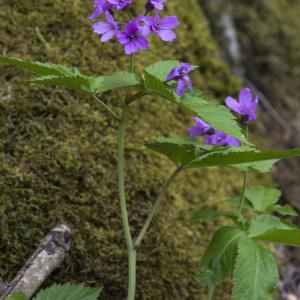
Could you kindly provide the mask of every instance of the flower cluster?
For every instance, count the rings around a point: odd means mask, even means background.
[[[145,50],[149,48],[149,44],[147,37],[152,33],[156,34],[159,37],[166,42],[171,42],[176,39],[176,35],[173,30],[179,25],[179,20],[174,16],[168,16],[160,19],[159,12],[164,9],[164,3],[168,0],[148,0],[145,7],[145,14],[142,16],[138,16],[128,21],[127,24],[123,24],[117,21],[115,11],[124,11],[129,8],[133,1],[134,0],[94,0],[94,12],[90,17],[91,21],[105,14],[105,21],[98,22],[93,25],[93,31],[101,36],[101,41],[106,42],[116,37],[120,44],[124,46],[125,52],[127,55],[131,55],[141,50]],[[147,15],[153,11],[155,11],[154,15]]]
[[[192,138],[196,138],[204,135],[204,143],[208,145],[233,146],[240,146],[240,142],[232,136],[227,135],[221,131],[217,131],[212,127],[208,124],[201,120],[200,118],[194,117],[193,120],[195,121],[196,125],[188,129],[189,136]],[[243,88],[240,92],[238,101],[231,97],[227,97],[225,100],[226,105],[233,111],[238,114],[242,117],[242,121],[247,124],[252,120],[256,120],[256,116],[255,111],[259,102],[259,98],[254,96],[249,88]]]
[[[235,138],[224,133],[216,130],[208,124],[204,122],[204,121],[197,117],[194,117],[193,120],[195,121],[196,125],[188,129],[189,136],[192,138],[196,138],[202,136],[204,137],[204,144],[209,145],[229,146],[233,146],[235,147],[240,146],[240,142]]]

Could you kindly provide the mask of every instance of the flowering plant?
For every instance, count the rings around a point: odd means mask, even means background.
[[[7,63],[30,71],[38,75],[31,81],[41,84],[59,85],[89,94],[105,108],[109,114],[119,122],[117,167],[120,207],[123,227],[128,253],[128,300],[135,300],[136,288],[136,255],[167,191],[179,174],[190,168],[217,167],[231,167],[243,172],[243,187],[239,198],[226,200],[234,209],[220,212],[204,209],[194,214],[193,221],[207,220],[221,216],[227,217],[233,222],[232,226],[223,227],[215,233],[201,261],[198,280],[209,288],[209,298],[212,299],[214,287],[229,276],[233,276],[233,300],[246,299],[255,300],[270,299],[278,278],[278,273],[275,261],[270,252],[259,241],[267,241],[300,247],[300,230],[291,224],[269,214],[274,211],[284,216],[297,214],[290,206],[277,204],[281,193],[277,190],[260,187],[250,187],[248,183],[248,172],[252,170],[266,172],[280,159],[300,156],[300,149],[274,151],[268,150],[260,151],[249,142],[248,135],[249,122],[256,120],[256,109],[259,101],[258,97],[253,97],[252,92],[246,88],[240,92],[239,101],[227,96],[225,102],[227,106],[217,102],[205,100],[201,92],[194,89],[189,74],[198,67],[185,62],[173,61],[160,61],[144,68],[141,75],[135,74],[133,55],[139,51],[144,51],[150,48],[149,36],[153,33],[164,42],[173,42],[176,38],[175,30],[180,22],[176,16],[161,16],[168,0],[148,0],[145,4],[145,9],[142,15],[132,16],[133,0],[94,0],[94,13],[89,18],[94,22],[92,26],[94,32],[100,36],[100,40],[105,43],[113,39],[117,40],[124,49],[125,54],[129,56],[129,71],[103,76],[85,76],[78,69],[50,63],[26,62],[18,58],[0,55],[0,62]],[[177,138],[158,138],[155,142],[144,144],[147,148],[170,159],[175,167],[160,192],[139,234],[134,238],[131,232],[125,193],[125,163],[124,154],[126,121],[130,105],[135,101],[141,101],[146,94],[172,103],[191,113],[196,124],[187,130],[189,137]],[[124,88],[124,98],[121,116],[100,99],[100,94],[117,88]],[[243,130],[231,110],[239,115],[245,129]],[[128,17],[126,23],[121,21]]]

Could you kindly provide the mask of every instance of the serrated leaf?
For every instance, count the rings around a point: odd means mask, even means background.
[[[271,206],[277,202],[278,202],[281,195],[281,191],[278,190],[273,188],[266,188],[261,186],[257,186],[255,187],[247,188],[245,192],[245,196],[247,200],[251,202],[255,211],[261,213],[268,211]]]
[[[135,74],[126,72],[119,72],[109,76],[92,77],[90,78],[91,82],[91,91],[95,93],[101,93],[118,88],[125,87],[135,86],[139,84],[139,82]]]
[[[200,118],[209,124],[216,129],[225,132],[225,133],[235,137],[243,142],[248,144],[248,142],[243,135],[234,115],[230,111],[229,109],[215,101],[207,101],[202,98],[201,94],[194,94],[189,93],[183,98],[178,97],[174,91],[162,80],[162,71],[157,73],[157,75],[152,75],[156,72],[149,73],[146,68],[143,73],[144,77],[144,83],[145,91],[149,94],[161,97],[165,99],[173,102],[194,115]]]
[[[52,76],[44,76],[35,78],[31,80],[31,82],[39,84],[43,84],[61,86],[86,92],[91,92],[91,82],[90,78],[82,75],[79,75],[75,76],[66,76],[62,77]]]
[[[271,160],[267,161],[255,162],[250,163],[246,163],[234,165],[231,166],[242,171],[253,170],[263,173],[265,173],[270,172],[275,163],[279,162],[277,161],[279,160]]]
[[[145,71],[144,72],[144,83],[145,91],[149,94],[161,97],[168,100],[180,105],[180,98],[170,89],[168,87],[165,83],[161,81],[154,76]]]
[[[279,276],[276,262],[272,255],[256,242],[248,238],[242,238],[238,244],[238,253],[234,269],[232,300],[273,300],[273,292],[276,286]]]
[[[79,70],[77,68],[67,67],[63,65],[56,64],[50,63],[45,63],[34,61],[33,62],[27,61],[23,61],[22,59],[14,57],[4,56],[0,55],[0,62],[6,63],[12,65],[13,65],[19,68],[30,71],[36,74],[43,76],[75,76],[80,74]]]
[[[266,241],[292,246],[300,247],[300,230],[298,229],[272,229],[254,237],[257,240]]]
[[[205,253],[200,262],[200,269],[201,269],[199,281],[202,275],[205,274],[206,282],[206,285],[209,281],[213,286],[221,282],[228,276],[233,272],[233,267],[237,252],[237,245],[240,238],[244,236],[244,232],[234,227],[224,227],[216,232]]]
[[[233,198],[225,200],[226,203],[230,205],[235,207],[239,207],[240,205],[241,199],[239,198]],[[253,211],[253,208],[250,202],[246,199],[245,199],[243,208],[246,209]]]
[[[5,299],[6,300],[27,300],[26,296],[22,293],[15,293],[15,294],[7,296]]]
[[[278,218],[274,216],[268,215],[262,215],[254,217],[251,221],[248,231],[249,238],[250,237],[256,237],[270,230],[277,229],[282,229],[291,230],[295,228],[290,224],[281,220]]]
[[[227,166],[229,167],[234,164],[247,163],[261,161],[270,160],[300,156],[300,149],[276,151],[257,151],[256,149],[248,147],[211,147],[203,145],[194,140],[186,139],[159,138],[155,143],[146,144],[146,147],[167,157],[175,163],[179,167],[184,169],[191,168],[215,166]]]
[[[227,148],[226,150],[212,153],[204,157],[195,160],[187,167],[192,168],[206,166],[230,166],[234,164],[246,163],[253,162],[269,160],[280,159],[295,157],[300,156],[300,149],[298,148],[290,150],[274,151],[269,150],[265,151],[258,151],[252,148],[246,147],[235,147],[231,148]]]
[[[243,142],[248,144],[248,142],[243,135],[240,127],[236,121],[235,117],[228,108],[216,101],[207,101],[201,98],[187,94],[181,101],[183,107],[194,115],[200,118],[205,122],[209,124],[217,130],[221,131],[238,139]]]
[[[206,209],[203,209],[199,211],[194,213],[192,216],[192,221],[204,221],[214,219],[218,217],[227,217],[235,221],[237,220],[239,216],[237,212],[230,212],[214,211]]]
[[[102,93],[116,88],[133,86],[137,86],[139,82],[134,74],[125,72],[121,72],[108,76],[101,76],[95,77],[82,75],[78,69],[50,63],[32,62],[27,62],[17,58],[4,56],[0,56],[0,62],[7,63],[42,76],[30,80],[35,83],[55,85],[62,86],[90,93]]]
[[[181,64],[182,63],[177,60],[167,60],[163,61],[160,61],[146,67],[145,70],[147,73],[155,77],[161,81],[166,81],[166,78],[170,71]],[[193,70],[197,68],[197,66],[192,66]]]
[[[276,212],[282,215],[287,216],[298,216],[298,214],[294,209],[293,207],[288,204],[287,204],[283,206],[279,205],[273,205],[271,209],[271,210]]]
[[[100,294],[101,290],[101,288],[92,288],[84,286],[84,284],[74,284],[68,283],[63,285],[57,284],[55,284],[49,288],[43,290],[38,293],[33,299],[34,300],[97,300]]]

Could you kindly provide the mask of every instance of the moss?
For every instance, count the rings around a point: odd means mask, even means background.
[[[102,108],[84,95],[58,88],[47,88],[24,83],[24,74],[10,67],[1,66],[0,117],[0,156],[1,160],[0,179],[1,192],[0,197],[1,224],[0,231],[0,277],[10,280],[48,230],[62,221],[71,226],[76,233],[70,255],[59,270],[51,276],[51,280],[64,281],[83,281],[88,284],[104,286],[103,299],[123,299],[126,288],[127,260],[119,213],[116,170],[116,147],[117,123],[109,118]],[[138,299],[206,299],[204,292],[192,279],[197,269],[198,261],[212,233],[220,223],[193,225],[189,224],[190,213],[204,205],[220,207],[222,199],[237,192],[241,182],[239,174],[229,170],[212,169],[186,172],[176,181],[138,254]],[[2,52],[27,58],[75,65],[88,74],[107,74],[127,67],[127,58],[122,55],[122,49],[116,44],[100,44],[97,36],[92,33],[87,17],[91,6],[79,0],[46,0],[32,1],[2,0],[0,14],[1,27],[0,40]],[[191,117],[178,108],[157,99],[150,98],[135,103],[131,108],[127,131],[126,159],[127,163],[126,191],[133,234],[137,234],[159,190],[172,167],[169,162],[143,148],[143,142],[161,135],[174,136],[184,135]],[[137,54],[137,62],[141,66],[163,58],[176,58],[192,62],[201,66],[194,76],[195,84],[209,94],[222,97],[235,92],[240,83],[229,76],[228,70],[216,57],[214,44],[208,32],[205,20],[196,1],[183,2],[176,0],[168,4],[168,13],[178,15],[182,23],[178,33],[178,40],[174,45],[164,44],[154,38],[150,52]],[[104,95],[104,100],[118,111],[122,94],[118,91]],[[45,47],[36,34],[37,26],[51,48]],[[226,297],[221,293],[219,299]]]

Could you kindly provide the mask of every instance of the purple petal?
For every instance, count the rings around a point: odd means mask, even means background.
[[[129,42],[127,34],[123,33],[124,32],[119,32],[117,35],[117,37],[121,45],[124,45]]]
[[[180,66],[185,69],[186,72],[190,72],[193,71],[193,70],[190,64],[186,63],[182,63]]]
[[[233,98],[229,96],[225,100],[226,106],[228,107],[235,112],[241,114],[244,112],[242,111],[240,103],[239,103]]]
[[[179,73],[179,69],[180,68],[176,67],[172,69],[168,75],[167,74],[166,80],[172,80],[176,78],[177,76],[178,78],[180,74]]]
[[[175,38],[176,40],[176,35],[173,31],[169,30],[159,30],[157,31],[156,32],[156,33],[162,40],[168,42],[172,42]]]
[[[101,12],[97,10],[93,13],[93,14],[88,17],[90,18],[88,19],[93,20],[97,18],[101,15],[102,12]]]
[[[115,30],[110,30],[112,31],[109,31],[103,34],[101,38],[102,43],[103,42],[106,42],[112,39],[115,35]]]
[[[131,21],[126,25],[125,29],[125,33],[128,35],[135,34],[139,31],[137,23],[135,21]]]
[[[111,24],[110,24],[106,22],[98,22],[93,25],[93,29],[95,33],[99,34],[103,34],[111,30],[112,28]]]
[[[150,27],[152,24],[152,17],[143,16],[139,16],[135,21],[138,26],[139,30],[140,31],[142,35],[147,36],[151,34],[151,27]]]
[[[144,50],[148,49],[149,45],[149,43],[147,39],[145,37],[141,36],[137,38],[135,42],[139,49]]]
[[[106,19],[108,23],[116,23],[113,16],[108,12],[110,11],[106,11],[105,13]]]
[[[179,97],[183,97],[185,92],[186,84],[185,80],[184,79],[180,79],[179,78],[177,87],[176,92]]]
[[[249,88],[245,88],[241,90],[239,96],[239,101],[241,105],[241,107],[245,108],[249,108],[247,107],[251,106],[252,98],[252,94],[250,89]]]
[[[223,143],[224,146],[229,146],[238,147],[240,146],[240,142],[235,138],[231,136],[229,136],[227,135],[224,141],[224,145]]]
[[[174,29],[179,25],[179,21],[177,17],[173,16],[170,16],[160,19],[159,24],[159,29],[162,30],[169,30]]]
[[[130,43],[125,44],[125,52],[127,55],[131,55],[137,52],[138,51],[138,47],[137,47],[136,43],[132,42],[128,42]]]
[[[196,138],[203,135],[203,131],[200,127],[196,125],[197,126],[193,126],[188,129],[188,133],[191,138]]]

